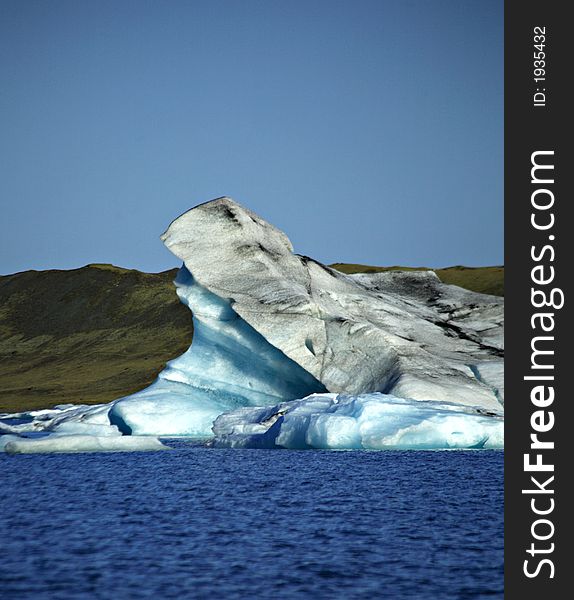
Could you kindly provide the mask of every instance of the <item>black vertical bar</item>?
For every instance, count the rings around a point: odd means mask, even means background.
[[[570,514],[574,509],[572,490],[574,479],[574,427],[571,434],[573,395],[568,388],[568,377],[574,370],[574,352],[568,343],[573,331],[566,319],[574,299],[572,288],[574,253],[570,205],[574,203],[572,184],[574,173],[572,127],[574,104],[571,89],[574,82],[574,26],[566,15],[570,3],[554,0],[507,0],[505,7],[505,227],[506,303],[505,536],[505,597],[509,599],[540,598],[547,600],[570,597],[569,581],[574,575],[574,552],[570,547]],[[531,293],[537,289],[550,296],[552,288],[564,291],[565,303],[563,308],[533,306]],[[554,442],[555,448],[532,449],[533,417],[537,426],[549,426],[551,411],[555,420],[551,430],[538,434],[539,439]],[[554,387],[554,401],[546,407],[535,406],[531,399],[532,388],[545,385],[545,394],[550,395],[549,387]],[[537,348],[555,352],[537,357],[536,364],[551,365],[547,369],[532,368],[532,341],[538,335],[555,339],[539,340]],[[554,465],[554,471],[525,471],[524,454],[535,464],[538,454],[543,464]],[[536,161],[555,168],[535,170],[535,183],[531,178],[532,154],[541,150],[549,153],[537,155]],[[532,320],[534,313],[553,314],[544,321],[548,328],[554,320],[555,329],[542,332],[540,319]],[[549,278],[554,267],[554,280],[546,284],[534,283],[532,269],[541,266],[533,275],[539,280]],[[536,229],[532,224],[532,214],[538,225],[547,226],[554,217],[554,225],[548,229]],[[554,380],[524,380],[529,376],[553,376]],[[553,476],[552,481],[536,494],[522,490],[536,490]],[[547,209],[538,209],[532,205],[532,194],[537,205],[553,204]],[[544,64],[535,62],[535,52],[544,54]],[[535,514],[533,507],[540,511],[553,510],[545,515]],[[553,304],[558,305],[560,296],[556,291]],[[551,178],[553,183],[536,181]],[[535,302],[543,298],[538,293]]]

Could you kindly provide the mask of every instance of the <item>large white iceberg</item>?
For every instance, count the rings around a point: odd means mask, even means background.
[[[268,444],[270,432],[257,430],[257,441],[228,426],[231,422],[244,428],[265,426],[259,415],[283,413],[270,430],[277,433],[272,446],[293,447],[373,448],[410,447],[470,447],[502,445],[500,417],[503,410],[503,300],[444,284],[431,272],[394,272],[347,276],[307,257],[296,254],[284,233],[229,198],[220,198],[196,207],[175,219],[161,239],[184,262],[175,282],[179,298],[193,311],[194,339],[189,350],[169,363],[150,387],[102,406],[64,406],[18,415],[0,415],[0,433],[15,435],[43,432],[59,436],[171,436],[212,437],[214,420],[218,445]],[[320,404],[325,408],[311,415],[308,411]]]
[[[418,449],[503,448],[503,421],[500,415],[485,415],[464,406],[433,401],[415,401],[378,393],[355,396],[328,394],[316,394],[300,400],[262,408],[244,408],[219,416],[213,426],[216,447],[314,449],[368,449],[375,450]]]
[[[503,344],[503,299],[442,284],[434,272],[362,274],[350,277],[305,256],[295,254],[287,235],[229,198],[219,198],[191,209],[173,221],[162,237],[166,246],[181,259],[198,284],[219,298],[227,300],[234,313],[264,337],[269,343],[312,375],[330,392],[355,394],[381,392],[411,399],[448,401],[495,410],[500,408],[499,397],[489,382],[477,376],[474,365],[487,362],[502,364]],[[191,310],[201,309],[191,302]]]

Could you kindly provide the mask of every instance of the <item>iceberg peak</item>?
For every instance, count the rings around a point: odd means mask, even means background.
[[[162,237],[165,244],[180,259],[199,284],[217,296],[228,300],[236,313],[274,346],[320,381],[329,392],[354,393],[384,392],[422,400],[452,400],[464,404],[498,409],[500,405],[496,395],[485,380],[477,378],[470,365],[492,361],[501,364],[503,332],[503,303],[501,299],[442,284],[434,273],[384,273],[347,276],[308,257],[294,254],[292,245],[284,233],[230,198],[223,197],[196,206],[173,221]]]

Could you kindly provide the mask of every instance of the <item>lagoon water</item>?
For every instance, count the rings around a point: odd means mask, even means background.
[[[181,440],[168,440],[173,452],[0,456],[0,595],[7,598],[55,598],[59,600],[91,598],[246,598],[265,599],[318,598],[333,599],[376,598],[426,600],[503,598],[503,451],[335,451],[233,450],[198,447]]]

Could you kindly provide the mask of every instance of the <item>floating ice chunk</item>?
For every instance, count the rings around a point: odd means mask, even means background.
[[[39,438],[25,438],[12,435],[0,436],[0,443],[7,454],[58,453],[103,452],[120,452],[170,450],[158,439],[153,437],[137,436],[108,436],[80,435],[59,435],[54,434]]]
[[[110,405],[63,405],[55,408],[12,415],[0,415],[0,434],[0,450],[13,454],[20,453],[85,452],[119,452],[169,449],[154,437],[123,436],[116,426],[110,423],[108,416]]]
[[[108,415],[111,405],[61,405],[54,408],[13,414],[0,414],[0,434],[7,433],[19,435],[36,434],[41,432],[53,434],[70,434],[102,436],[121,436],[121,432],[110,421]]]
[[[480,410],[445,402],[410,400],[378,393],[355,396],[321,394],[263,409],[246,408],[222,415],[214,422],[215,445],[221,447],[279,447],[295,449],[313,448],[332,449],[435,449],[468,448],[502,448],[504,444],[503,435],[503,421],[501,415],[484,415]]]

